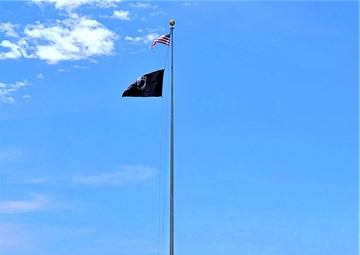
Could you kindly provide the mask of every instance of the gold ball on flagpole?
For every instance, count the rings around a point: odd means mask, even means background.
[[[173,26],[175,25],[175,21],[171,19],[169,22],[170,25]]]

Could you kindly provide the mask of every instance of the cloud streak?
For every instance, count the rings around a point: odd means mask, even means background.
[[[28,200],[22,200],[6,201],[0,202],[0,214],[11,214],[24,213],[37,211],[42,210],[48,208],[49,204],[49,200],[46,196],[42,195],[34,195],[32,199]]]
[[[152,5],[148,3],[138,2],[136,3],[129,3],[129,6],[136,8],[156,8],[156,5],[152,6]]]
[[[27,154],[23,149],[17,148],[9,148],[3,149],[5,148],[0,148],[0,165],[3,164],[10,162],[19,161],[17,160],[24,159],[27,155],[25,154]],[[1,88],[1,84],[0,82],[0,86]]]
[[[121,185],[145,181],[151,178],[155,173],[155,169],[143,166],[125,166],[119,171],[113,172],[96,175],[76,177],[73,180],[74,182],[86,185],[102,186],[105,185]]]
[[[140,43],[144,43],[146,44],[150,42],[151,42],[159,36],[157,33],[149,33],[151,34],[146,34],[148,35],[134,37],[128,36],[125,37],[124,40],[134,44]]]
[[[19,225],[12,224],[6,223],[0,223],[0,249],[5,252],[5,250],[19,250],[24,248],[26,241],[24,240],[28,239],[24,236],[26,236],[23,226]],[[6,237],[7,238],[2,238],[2,237]]]

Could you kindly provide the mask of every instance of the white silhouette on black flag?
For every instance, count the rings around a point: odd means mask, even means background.
[[[123,92],[122,97],[161,97],[162,95],[162,91],[163,79],[164,69],[160,69],[162,70],[155,71],[144,75],[140,77],[133,83]]]

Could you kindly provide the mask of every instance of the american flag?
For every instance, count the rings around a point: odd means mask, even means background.
[[[164,44],[168,46],[170,42],[170,34],[165,34],[158,37],[158,38],[153,41],[151,48],[155,48],[154,47],[156,43],[160,43]]]

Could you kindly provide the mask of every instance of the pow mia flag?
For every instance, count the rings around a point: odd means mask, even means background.
[[[144,75],[140,77],[133,83],[123,92],[122,97],[161,97],[162,95],[162,89],[163,81],[164,69],[156,71],[155,71]]]

